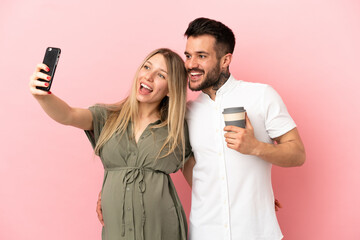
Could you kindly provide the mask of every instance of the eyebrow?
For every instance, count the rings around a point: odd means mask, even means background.
[[[160,72],[161,71],[167,74],[168,74],[167,71],[163,70],[165,69],[160,68]],[[149,63],[150,65],[154,65],[148,60],[144,63]]]
[[[197,51],[194,53],[199,54],[204,54],[209,55],[209,53],[205,51]],[[183,53],[185,54],[192,55],[190,54],[186,51]]]

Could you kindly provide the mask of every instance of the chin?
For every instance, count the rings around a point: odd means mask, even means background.
[[[200,91],[201,89],[200,90],[201,84],[202,83],[196,84],[191,84],[190,82],[189,87],[189,89],[193,91]]]

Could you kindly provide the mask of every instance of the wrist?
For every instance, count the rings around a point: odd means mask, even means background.
[[[264,156],[265,148],[268,146],[266,146],[267,144],[263,142],[259,141],[257,141],[257,143],[253,149],[253,153],[252,155],[262,158],[263,154]]]
[[[50,96],[51,95],[53,94],[49,91],[47,93],[45,90],[43,94],[32,94],[35,99],[40,100],[44,99]]]

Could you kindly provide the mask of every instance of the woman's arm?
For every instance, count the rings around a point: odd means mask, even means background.
[[[42,70],[49,71],[47,66],[44,64],[38,64],[33,74],[30,78],[30,91],[35,98],[39,103],[46,113],[53,119],[61,124],[73,126],[85,130],[92,130],[92,115],[89,109],[76,108],[72,108],[65,102],[50,92],[48,92],[35,88],[38,86],[47,87],[50,76],[39,71]],[[40,81],[37,79],[42,79],[46,81],[44,82]]]

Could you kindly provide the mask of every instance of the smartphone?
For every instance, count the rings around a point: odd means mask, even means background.
[[[42,70],[40,72],[44,73],[50,76],[51,78],[49,82],[48,81],[49,85],[48,87],[37,87],[35,88],[40,89],[46,91],[50,91],[50,90],[53,80],[55,73],[56,68],[58,63],[61,52],[61,48],[49,47],[46,50],[43,62],[45,64],[50,68],[49,72]],[[39,81],[44,81],[46,80],[39,79]]]

